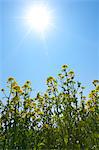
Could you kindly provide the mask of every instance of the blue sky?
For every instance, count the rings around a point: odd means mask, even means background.
[[[41,92],[45,87],[45,82],[47,77],[51,75],[56,77],[60,70],[60,68],[63,64],[67,64],[75,71],[77,80],[81,81],[86,88],[86,93],[92,88],[91,83],[94,79],[99,79],[99,20],[99,1],[97,0],[44,0],[40,2],[48,5],[50,9],[54,10],[53,15],[54,19],[53,20],[53,24],[55,24],[55,28],[51,28],[47,34],[46,33],[46,38],[45,43],[36,32],[32,31],[26,36],[29,28],[25,26],[24,22],[20,17],[24,11],[26,7],[33,4],[34,0],[0,0],[0,43],[0,81],[3,86],[9,76],[15,77],[18,82],[22,85],[27,79],[31,80],[33,87],[36,91],[40,90]]]

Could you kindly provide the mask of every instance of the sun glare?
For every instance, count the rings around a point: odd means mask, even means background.
[[[42,33],[46,32],[51,25],[52,23],[52,19],[51,12],[46,6],[40,5],[34,5],[33,7],[29,8],[29,11],[28,9],[25,17],[27,25],[28,23],[29,28],[36,30],[38,32]]]

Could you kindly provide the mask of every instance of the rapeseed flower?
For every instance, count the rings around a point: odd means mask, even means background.
[[[65,71],[66,71],[66,70],[68,67],[69,66],[65,64],[62,66],[62,70]]]
[[[14,80],[15,80],[13,77],[9,77],[7,81],[10,82]]]

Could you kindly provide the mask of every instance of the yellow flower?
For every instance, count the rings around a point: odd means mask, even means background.
[[[63,95],[66,95],[64,96],[68,98],[69,97],[71,96],[67,93]]]
[[[96,91],[94,90],[92,90],[88,97],[90,98],[94,98],[96,95]]]
[[[93,83],[96,87],[97,84],[99,84],[99,80],[94,80]]]
[[[13,88],[15,86],[17,85],[17,82],[15,81],[11,84]]]
[[[74,75],[74,72],[72,70],[67,73],[70,75]]]
[[[33,102],[31,103],[32,107],[35,107],[36,105],[37,104]]]
[[[92,102],[91,100],[88,100],[86,103],[87,106],[90,106]]]
[[[68,72],[68,74],[71,78],[75,76],[73,75],[75,75],[73,71],[72,70]]]
[[[30,88],[28,84],[24,84],[22,87],[23,89]]]
[[[57,84],[57,82],[55,78],[51,76],[47,78],[46,82],[47,86],[49,84],[53,84],[51,83]]]
[[[13,89],[18,92],[20,91],[20,86],[16,85],[12,87],[14,88]]]
[[[57,75],[62,79],[64,78],[64,75],[60,73],[60,74]]]
[[[45,98],[48,98],[48,94],[46,92],[44,95]]]
[[[38,113],[40,110],[39,108],[36,108],[35,111],[36,112]]]
[[[83,98],[81,99],[86,100],[86,97],[84,96],[81,97]]]
[[[48,124],[44,124],[44,127],[47,128],[50,126]]]
[[[15,79],[13,77],[9,77],[8,80],[8,82],[13,81]]]
[[[54,77],[51,76],[47,78],[47,82],[50,82],[55,81]]]
[[[90,109],[91,112],[94,112],[95,110],[94,106],[93,108],[92,106]]]
[[[22,118],[25,118],[26,117],[26,113],[24,111],[22,114]]]
[[[27,84],[31,85],[31,83],[28,79],[25,84]]]
[[[23,92],[23,90],[21,89],[18,91],[21,95]]]
[[[32,119],[34,120],[36,118],[33,114]]]
[[[99,92],[99,85],[96,86],[96,91]]]
[[[65,71],[68,67],[69,66],[65,64],[62,66],[62,70]]]
[[[38,115],[43,115],[45,113],[41,111],[40,112],[39,110]]]

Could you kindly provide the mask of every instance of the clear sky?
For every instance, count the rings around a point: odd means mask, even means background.
[[[86,86],[87,90],[92,88],[91,83],[94,79],[99,79],[99,1],[97,0],[41,0],[41,3],[47,4],[50,9],[53,10],[53,23],[55,27],[50,28],[46,36],[45,42],[40,36],[37,32],[32,31],[28,34],[27,34],[29,30],[24,21],[20,16],[24,14],[24,10],[30,5],[33,5],[34,0],[0,0],[0,79],[2,86],[9,76],[15,77],[18,82],[22,84],[28,79],[32,81],[33,88],[37,91],[42,90],[46,87],[44,85],[47,77],[51,75],[56,77],[60,70],[61,65],[68,64],[75,72],[78,80],[82,82]]]

